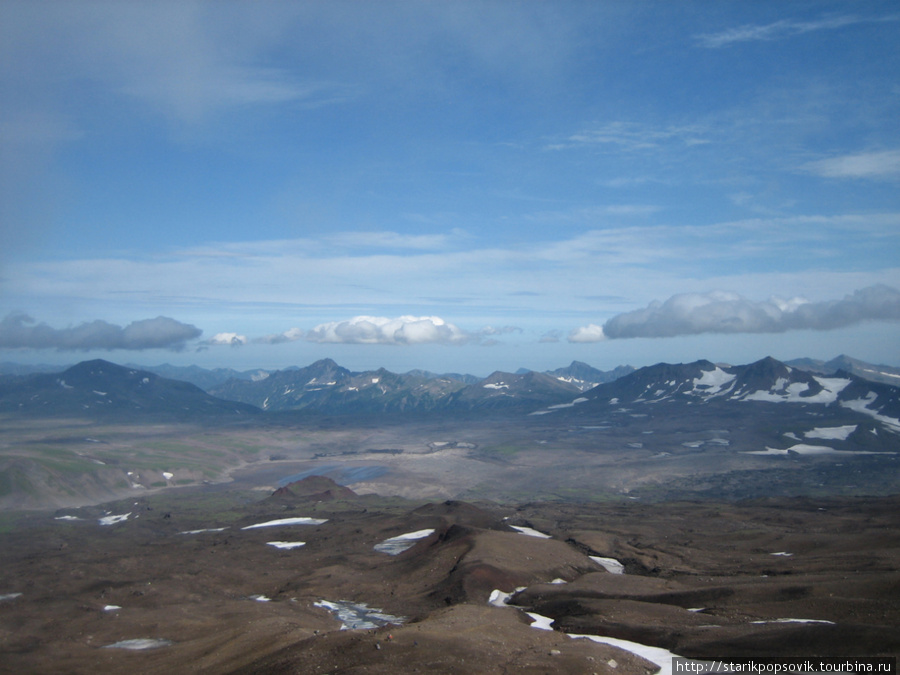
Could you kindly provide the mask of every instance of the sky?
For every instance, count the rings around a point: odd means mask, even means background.
[[[900,365],[900,9],[895,1],[461,1],[197,2],[0,0],[0,362],[64,364],[98,357],[121,363],[275,369],[331,358],[353,370],[461,372],[559,368],[576,359],[602,369],[704,359],[742,365],[765,357],[830,359],[842,353],[877,364]]]

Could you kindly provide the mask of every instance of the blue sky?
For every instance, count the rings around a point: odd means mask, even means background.
[[[900,366],[900,11],[895,2],[119,2],[0,2],[0,361],[63,363],[98,357],[133,363],[278,368],[331,357],[350,369],[473,371],[559,368],[576,358],[602,368],[700,359],[745,363],[767,356],[831,358],[839,354]]]

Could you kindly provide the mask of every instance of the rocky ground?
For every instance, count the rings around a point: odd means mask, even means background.
[[[96,507],[5,514],[0,528],[0,672],[83,673],[614,673],[642,675],[658,670],[658,665],[623,649],[565,635],[569,633],[616,637],[695,658],[748,655],[899,655],[900,643],[900,498],[773,499],[740,503],[684,502],[532,503],[515,506],[490,503],[423,502],[356,494],[316,477],[274,494],[236,490],[170,491]],[[392,624],[347,630],[322,601],[362,603],[394,617]],[[373,548],[386,539],[415,531],[421,535],[408,550],[393,556]],[[625,574],[613,574],[591,556],[618,559]],[[287,518],[313,518],[312,522],[241,528]],[[529,611],[553,621],[551,630],[537,630]],[[505,607],[498,599],[495,590],[513,594]],[[270,542],[301,543],[302,547],[278,548]]]

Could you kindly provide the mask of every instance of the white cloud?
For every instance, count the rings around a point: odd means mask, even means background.
[[[698,35],[696,39],[701,47],[712,48],[720,48],[743,42],[770,41],[822,30],[832,30],[856,24],[865,23],[897,21],[900,17],[896,15],[890,15],[883,17],[861,17],[853,15],[844,15],[823,18],[818,20],[804,21],[785,19],[767,24],[745,25],[715,33]]]
[[[395,318],[364,316],[358,316],[349,320],[320,324],[307,333],[306,339],[313,342],[326,343],[376,344],[406,345],[431,343],[460,344],[469,341],[470,336],[456,326],[436,316],[417,317],[408,315]]]
[[[483,336],[492,336],[513,333],[521,333],[522,329],[515,326],[504,326],[500,327],[486,326],[478,333]]]
[[[577,328],[570,332],[567,340],[572,343],[592,343],[602,341],[606,339],[603,327],[593,324]]]
[[[900,176],[900,149],[883,151],[852,154],[807,163],[803,168],[810,172],[824,177],[835,178],[884,178]]]
[[[858,215],[759,218],[723,223],[676,226],[660,225],[616,226],[573,233],[552,231],[541,241],[479,247],[475,237],[465,249],[440,252],[424,250],[336,252],[316,239],[229,243],[176,251],[173,255],[12,263],[4,268],[4,305],[15,307],[78,307],[78,311],[121,319],[138,310],[144,317],[175,311],[213,329],[209,334],[231,330],[266,341],[273,321],[283,321],[282,328],[324,326],[336,317],[418,315],[413,307],[434,307],[426,313],[452,319],[472,342],[479,340],[478,327],[511,324],[528,327],[539,335],[554,327],[582,325],[671,294],[667,289],[700,292],[713,288],[736,288],[762,299],[789,289],[814,301],[838,297],[848,289],[881,283],[900,288],[900,269],[888,253],[900,243],[900,213]],[[265,323],[236,326],[232,318],[246,315],[250,306]],[[327,336],[323,328],[310,339],[323,342]],[[854,257],[867,260],[865,268],[852,263]]]
[[[265,344],[277,344],[289,342],[295,342],[302,339],[306,333],[301,329],[295,327],[281,333],[273,334],[268,335],[254,340],[254,342]]]
[[[410,235],[389,231],[365,232],[344,232],[329,236],[324,239],[328,242],[339,247],[370,249],[381,248],[432,250],[437,250],[445,248],[454,236],[459,236],[463,234],[461,230],[455,230],[449,235],[442,234],[422,235]]]
[[[563,332],[555,329],[546,332],[540,337],[539,342],[542,343],[549,344],[561,342],[560,341]]]
[[[11,349],[55,349],[62,351],[166,349],[176,351],[184,349],[186,342],[200,336],[202,331],[194,326],[161,316],[156,318],[132,322],[124,328],[101,320],[97,320],[62,329],[55,329],[44,323],[37,324],[34,319],[23,313],[10,313],[0,323],[0,348]]]
[[[654,301],[646,308],[617,315],[608,320],[601,329],[593,325],[573,331],[573,337],[598,331],[610,339],[645,337],[668,337],[709,333],[780,333],[792,330],[830,330],[869,321],[900,320],[900,291],[882,284],[858,290],[842,299],[813,303],[800,298],[785,299],[775,298],[760,302],[752,301],[737,294],[719,291],[708,293],[688,293],[675,295],[663,302]],[[589,341],[584,339],[574,339],[570,335],[570,341]]]
[[[288,103],[310,106],[344,100],[352,95],[351,86],[326,80],[308,80],[281,69],[259,65],[273,41],[283,39],[296,13],[291,7],[260,7],[258,11],[243,15],[222,7],[187,0],[182,2],[131,3],[56,3],[40,6],[22,2],[7,18],[10,27],[3,37],[9,39],[10,63],[22,64],[23,78],[34,91],[50,82],[77,82],[79,87],[100,86],[108,93],[137,100],[148,109],[177,121],[195,123],[221,110],[252,105],[263,106]]]
[[[640,123],[615,121],[576,133],[561,141],[547,145],[547,150],[559,150],[587,146],[618,148],[627,151],[638,151],[656,149],[666,145],[675,144],[680,147],[708,144],[710,140],[706,137],[710,130],[700,125],[677,125],[655,126]]]
[[[225,345],[228,346],[241,346],[248,343],[246,336],[231,332],[222,332],[216,334],[202,344],[213,346]]]

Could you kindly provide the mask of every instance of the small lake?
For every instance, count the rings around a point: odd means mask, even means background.
[[[341,485],[345,485],[372,480],[388,473],[389,468],[379,465],[353,467],[337,464],[330,464],[321,466],[284,477],[278,480],[277,485],[282,487],[291,483],[302,480],[311,476],[326,476]]]
[[[352,484],[375,479],[390,472],[390,467],[382,465],[355,465],[337,463],[315,464],[308,460],[294,461],[260,462],[252,464],[234,472],[231,477],[233,482],[207,486],[213,489],[232,489],[243,486],[252,487],[264,485],[282,487],[311,476],[324,476],[330,478],[340,485],[348,486]]]

